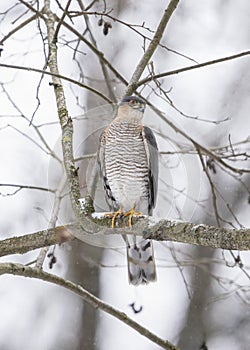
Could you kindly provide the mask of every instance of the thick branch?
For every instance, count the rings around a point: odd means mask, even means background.
[[[15,254],[23,254],[36,249],[62,243],[70,240],[74,238],[72,235],[71,230],[73,229],[73,225],[69,225],[61,226],[44,230],[29,234],[17,237],[14,236],[10,238],[0,241],[0,257]]]
[[[43,270],[34,268],[19,264],[7,263],[2,263],[0,266],[0,274],[9,274],[33,278],[39,279],[51,283],[61,286],[78,295],[86,302],[95,308],[103,311],[109,314],[118,319],[138,332],[150,340],[164,349],[175,350],[179,349],[168,341],[162,339],[130,318],[123,312],[116,309],[110,305],[104,302],[90,293],[82,287],[70,281],[49,273],[43,271]]]
[[[78,200],[80,197],[80,190],[78,174],[75,166],[73,152],[73,123],[71,118],[68,114],[64,91],[61,79],[55,76],[59,74],[58,64],[57,49],[55,34],[55,17],[50,8],[50,2],[51,1],[47,0],[43,9],[43,13],[46,14],[45,21],[47,28],[49,51],[48,65],[51,73],[53,74],[52,77],[54,88],[57,106],[58,114],[61,126],[62,134],[62,146],[65,170],[66,170],[67,178],[70,189],[70,195],[72,207],[77,218],[80,219],[81,217],[81,210],[80,205]]]
[[[139,235],[159,241],[169,241],[178,242],[214,248],[218,248],[230,250],[250,250],[250,229],[232,229],[222,228],[200,224],[200,225],[189,223],[163,220],[148,227],[148,220],[142,219],[131,229],[124,225],[123,228],[110,229],[110,224],[105,218],[106,223],[109,227],[104,226],[93,223],[89,220],[87,225],[82,226],[76,223],[59,226],[54,229],[50,229],[33,233],[18,237],[14,237],[0,241],[0,256],[6,256],[12,254],[23,254],[29,251],[46,246],[65,242],[74,238],[74,236],[83,241],[92,237],[96,238],[99,234],[101,243],[103,235],[132,234]]]
[[[173,241],[214,248],[219,248],[229,250],[250,250],[250,229],[230,229],[199,224],[195,224],[182,222],[174,222],[163,220],[148,230],[150,231],[143,236],[160,241]]]

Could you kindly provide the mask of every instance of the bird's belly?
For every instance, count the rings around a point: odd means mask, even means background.
[[[121,207],[123,211],[128,211],[134,207],[138,211],[140,211],[147,215],[148,209],[148,191],[146,187],[142,182],[137,179],[131,177],[126,180],[123,175],[120,180],[118,175],[117,178],[110,180],[110,187],[114,198],[119,207]]]
[[[118,207],[121,207],[123,211],[130,211],[135,205],[135,210],[143,212],[144,214],[148,214],[149,189],[148,166],[145,151],[142,147],[136,147],[128,149],[128,145],[126,150],[123,147],[123,152],[119,151],[118,147],[116,152],[110,152],[106,149],[106,175],[113,196]]]

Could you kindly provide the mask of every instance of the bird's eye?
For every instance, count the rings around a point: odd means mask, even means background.
[[[134,100],[132,100],[128,103],[133,106],[134,105],[136,104],[136,101]]]

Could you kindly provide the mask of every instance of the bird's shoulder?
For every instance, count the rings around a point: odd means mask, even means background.
[[[158,149],[157,142],[154,134],[151,128],[147,127],[148,126],[143,126],[143,135],[148,143],[153,147],[157,149]]]

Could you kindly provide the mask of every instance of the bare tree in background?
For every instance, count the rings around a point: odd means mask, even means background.
[[[245,50],[249,41],[247,28],[250,5],[230,2],[226,9],[223,2],[168,1],[164,3],[121,1],[46,0],[42,1],[13,0],[1,2],[1,62],[0,126],[1,138],[1,229],[0,256],[5,256],[0,264],[1,292],[0,348],[5,350],[26,349],[135,349],[248,349],[249,340],[249,252],[250,247],[249,212],[250,195],[249,138],[250,122],[248,116],[249,51]],[[144,123],[155,129],[160,151],[160,177],[158,201],[154,222],[148,225],[147,219],[141,219],[130,232],[124,223],[123,232],[147,236],[159,242],[156,248],[159,277],[157,283],[135,289],[127,284],[123,246],[115,243],[119,229],[112,230],[108,219],[98,221],[92,218],[93,204],[96,211],[105,211],[104,195],[98,180],[95,158],[99,135],[114,115],[117,103],[124,95],[136,94],[149,103]],[[81,208],[79,200],[85,197],[85,212]],[[9,274],[33,278],[27,281]],[[42,284],[42,280],[54,285]]]

